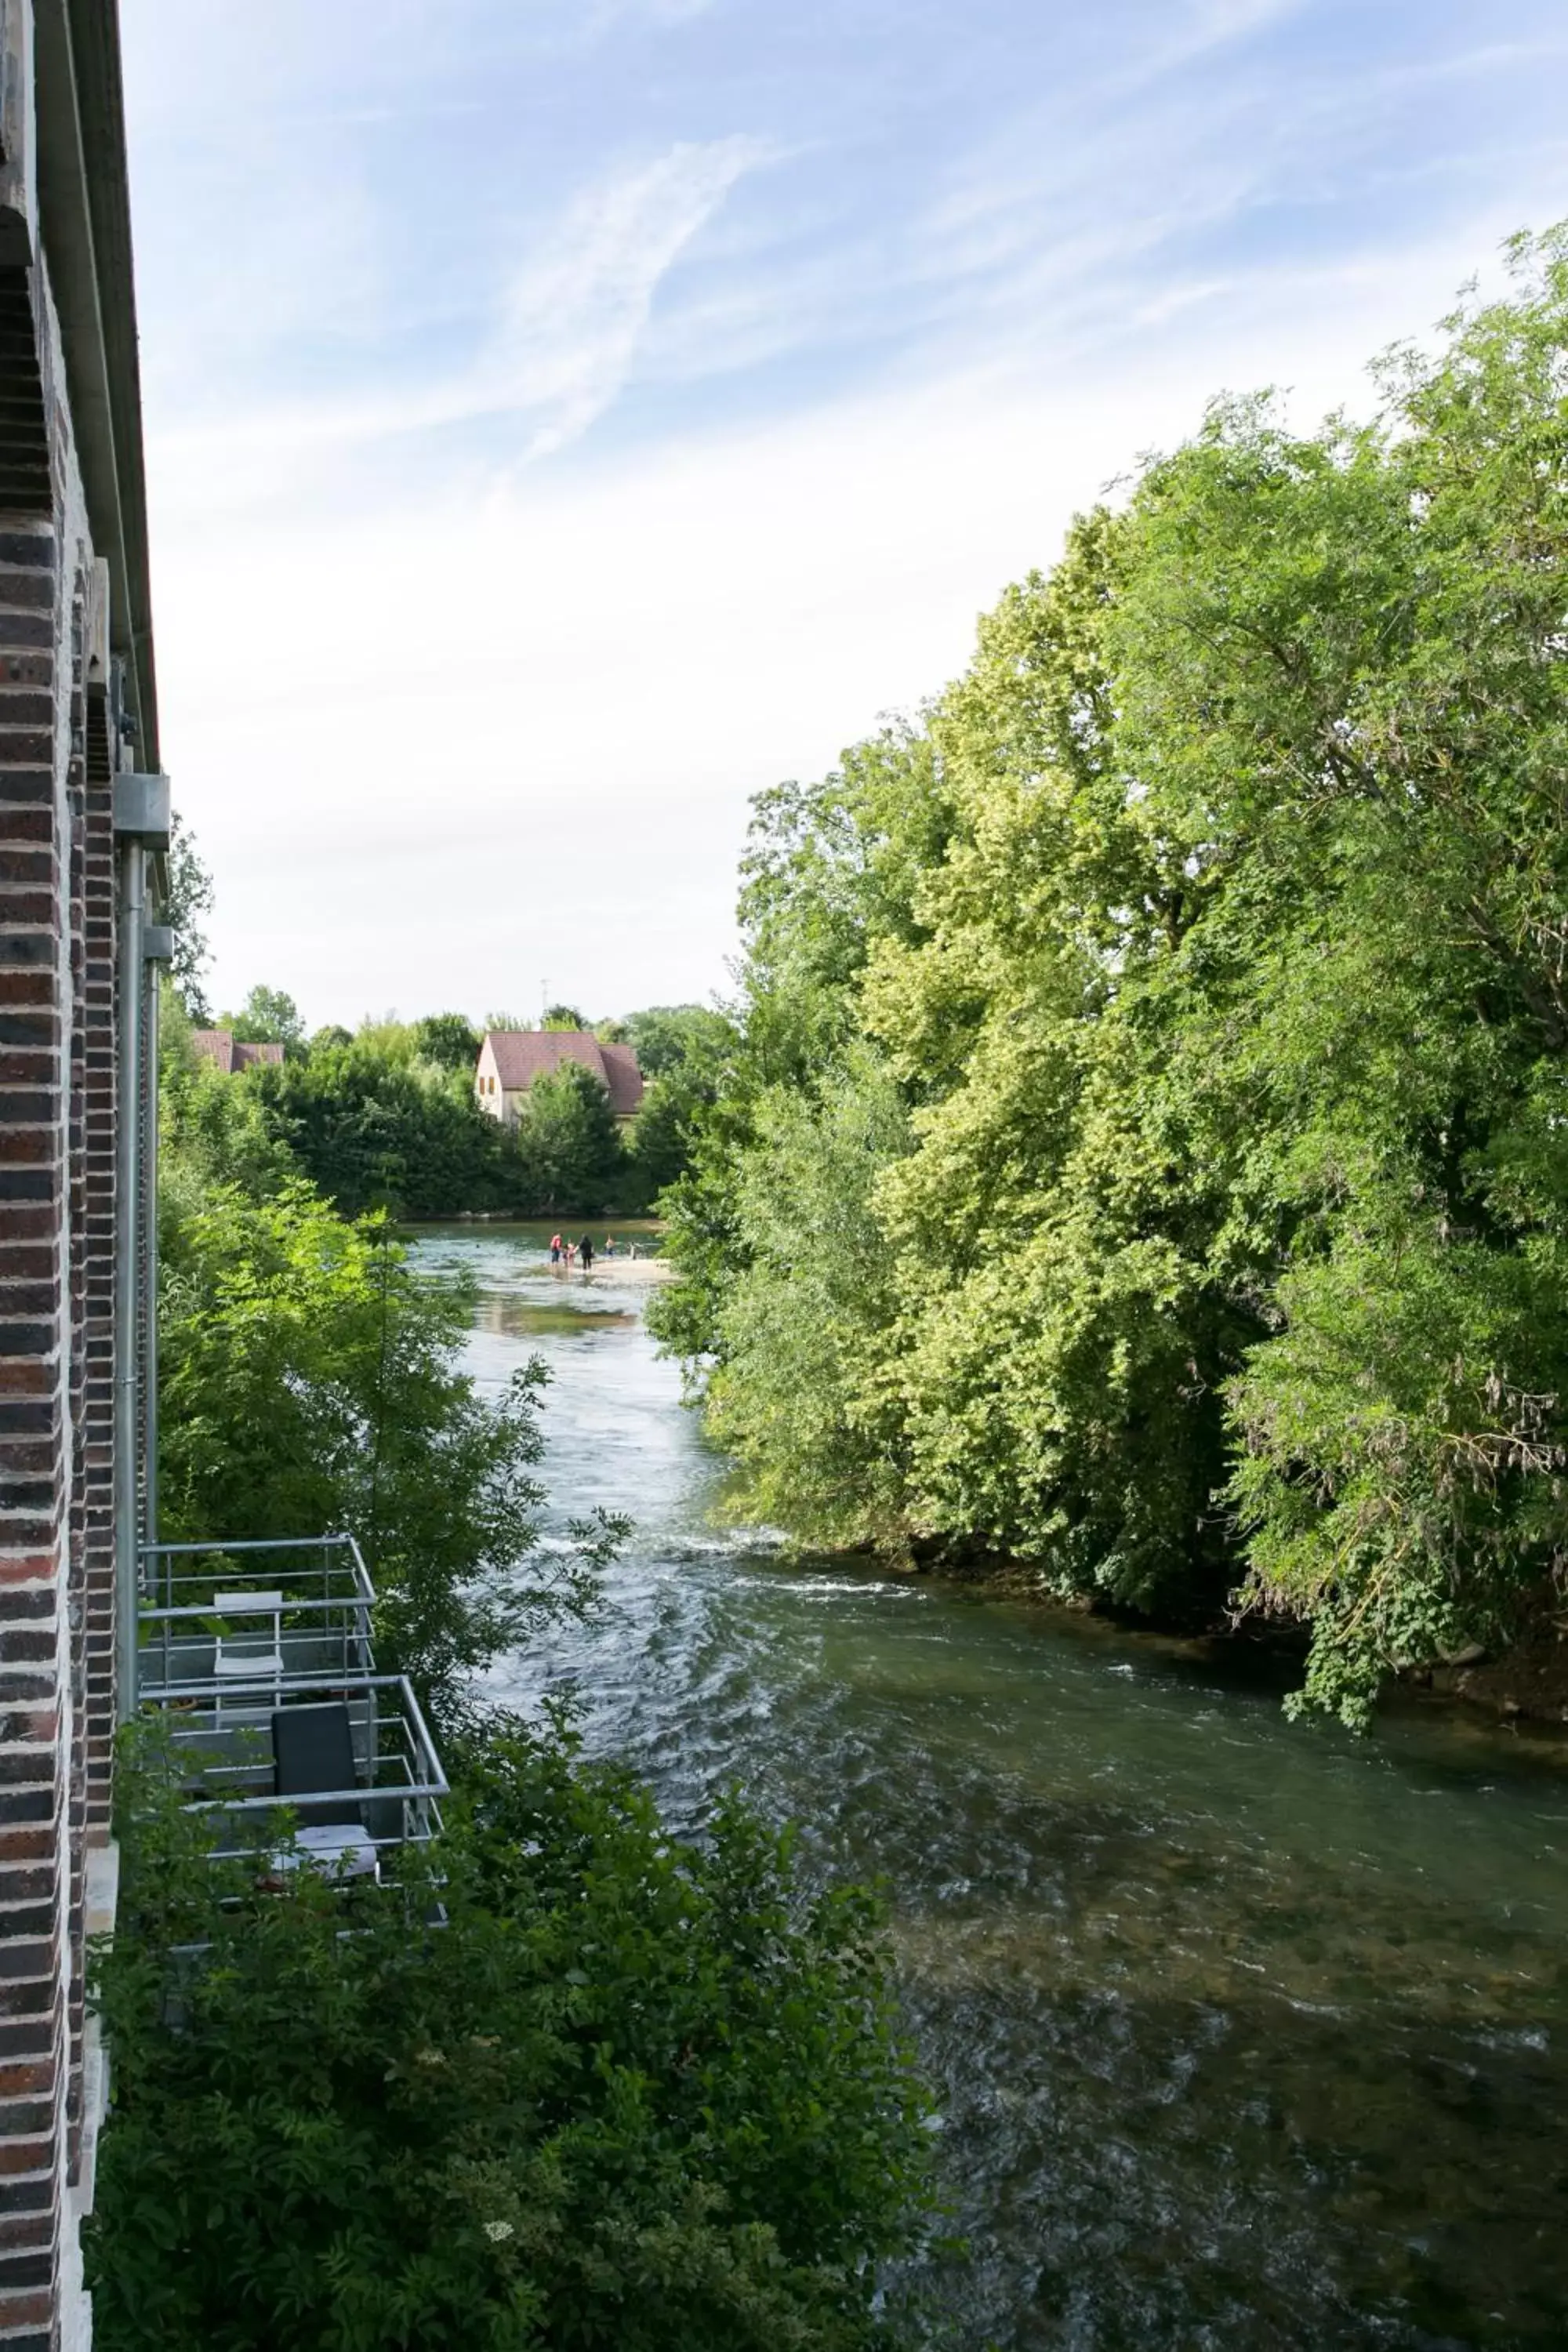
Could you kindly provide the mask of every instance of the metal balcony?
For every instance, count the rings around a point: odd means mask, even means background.
[[[374,1675],[247,1688],[217,1683],[143,1693],[143,1707],[163,1720],[190,1810],[210,1817],[215,1832],[214,1859],[247,1858],[269,1852],[279,1867],[289,1866],[297,1851],[349,1872],[374,1869],[382,1852],[437,1835],[447,1782],[413,1690],[405,1676]],[[289,1780],[286,1767],[293,1733],[322,1727],[335,1734],[342,1724],[342,1767]]]
[[[269,1687],[279,1692],[297,1683],[374,1674],[371,1637],[374,1591],[354,1538],[342,1534],[303,1539],[150,1546],[144,1549],[137,1667],[139,1694],[145,1701],[207,1685]]]
[[[189,1808],[212,1821],[215,1859],[266,1857],[268,1868],[286,1871],[304,1856],[347,1875],[375,1874],[384,1850],[431,1839],[441,1827],[439,1806],[448,1784],[408,1679],[376,1672],[371,1637],[375,1594],[355,1540],[346,1534],[304,1539],[150,1546],[144,1549],[137,1663],[140,1708],[163,1721]]]

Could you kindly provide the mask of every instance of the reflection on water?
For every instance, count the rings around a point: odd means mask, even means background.
[[[572,1297],[538,1299],[484,1294],[476,1304],[476,1328],[500,1336],[525,1339],[544,1334],[569,1336],[610,1328],[633,1328],[640,1319],[635,1311],[583,1303]]]
[[[1555,1754],[1423,1712],[1393,1721],[1371,1742],[1283,1722],[1277,1698],[1194,1647],[1142,1642],[953,1590],[786,1560],[765,1543],[711,1526],[722,1476],[641,1327],[637,1293],[595,1276],[554,1283],[532,1234],[431,1236],[426,1258],[474,1264],[484,1286],[471,1362],[494,1384],[536,1350],[551,1362],[546,1477],[560,1521],[600,1503],[638,1521],[603,1622],[565,1632],[496,1676],[516,1696],[574,1678],[589,1700],[592,1740],[634,1758],[679,1822],[699,1825],[717,1787],[738,1778],[766,1810],[799,1820],[813,1865],[886,1877],[910,2022],[943,2098],[946,2167],[973,2259],[938,2284],[963,2345],[1122,2352],[1124,2347],[1500,2347],[1568,2345],[1563,2117],[1568,2084],[1568,1787]]]

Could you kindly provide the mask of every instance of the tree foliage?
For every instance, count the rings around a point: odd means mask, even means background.
[[[578,1063],[568,1061],[535,1078],[523,1099],[516,1133],[516,1149],[529,1168],[533,1196],[545,1213],[603,1213],[617,1198],[624,1162],[620,1134],[607,1089],[595,1073]]]
[[[1457,312],[1436,355],[1400,351],[1379,367],[1380,415],[1294,435],[1268,399],[1216,404],[1194,442],[1143,467],[1122,509],[1082,518],[1056,569],[1015,586],[982,625],[974,663],[916,726],[861,745],[825,785],[763,796],[745,873],[742,1043],[673,1198],[680,1284],[656,1308],[669,1343],[710,1365],[713,1412],[754,1470],[759,1507],[847,1538],[1009,1551],[1057,1586],[1173,1617],[1237,1601],[1310,1626],[1308,1696],[1360,1721],[1390,1664],[1506,1636],[1562,1573],[1568,1350],[1564,1185],[1568,519],[1568,240],[1516,244],[1514,297]],[[857,1156],[836,1148],[847,1105],[895,1088],[900,1106]],[[786,1345],[817,1402],[815,1479],[788,1475],[811,1412],[779,1387]],[[877,1276],[850,1288],[827,1273],[847,1231]]]
[[[463,1211],[527,1210],[534,1206],[531,1171],[520,1161],[510,1139],[474,1099],[472,1064],[456,1066],[422,1055],[416,1032],[383,1024],[343,1044],[317,1042],[307,1057],[247,1074],[268,1126],[310,1181],[348,1214],[380,1206],[412,1220],[447,1217]]]
[[[296,1052],[304,1045],[305,1026],[295,1001],[288,992],[258,983],[252,987],[239,1013],[221,1014],[219,1025],[231,1031],[237,1040],[251,1043],[279,1042],[287,1050]]]
[[[446,1013],[424,1017],[414,1024],[414,1045],[418,1056],[430,1063],[472,1079],[482,1040],[465,1015],[458,1013]]]
[[[174,932],[170,976],[189,1020],[204,1025],[211,1019],[204,976],[211,954],[203,919],[211,913],[215,899],[212,877],[197,852],[193,833],[177,811],[172,814],[170,844],[166,860],[167,891],[159,915]]]
[[[724,1089],[738,1035],[727,1015],[709,1007],[690,1006],[652,1008],[616,1024],[636,1053],[647,1087],[629,1137],[630,1163],[626,1197],[630,1207],[648,1209],[688,1171],[695,1138]]]
[[[647,1796],[620,1769],[583,1765],[568,1740],[501,1720],[471,1738],[457,1760],[460,1789],[433,1853],[406,1849],[389,1884],[338,1889],[310,1867],[215,1866],[150,1752],[127,1758],[121,1782],[121,1888],[118,1937],[97,1956],[95,1990],[114,2054],[114,2110],[102,2148],[87,2251],[97,2340],[110,2352],[270,2352],[278,2344],[356,2352],[505,2347],[511,2352],[869,2352],[894,2340],[876,2309],[877,2263],[910,2247],[926,2200],[922,2102],[897,2038],[874,1906],[852,1890],[805,1899],[794,1884],[789,1845],[731,1801],[699,1849],[668,1838]]]
[[[665,1008],[614,1025],[632,1036],[647,1021],[658,1072],[630,1132],[623,1136],[603,1086],[593,1074],[572,1064],[535,1082],[515,1127],[503,1126],[479,1103],[473,1083],[480,1039],[460,1013],[434,1014],[416,1023],[365,1022],[355,1034],[332,1026],[300,1043],[291,1023],[286,1060],[219,1082],[231,1087],[236,1130],[252,1118],[291,1167],[349,1216],[376,1208],[415,1222],[484,1212],[521,1216],[644,1213],[687,1169],[696,1121],[715,1100],[732,1032],[724,1016],[700,1007]],[[192,1077],[186,1092],[217,1116],[199,1077]],[[176,1036],[171,1049],[188,1057],[188,1046]]]
[[[362,1541],[378,1592],[377,1652],[389,1670],[407,1672],[439,1715],[448,1716],[474,1671],[521,1642],[543,1613],[584,1600],[607,1525],[580,1530],[585,1550],[546,1558],[536,1551],[538,1403],[545,1374],[535,1363],[496,1401],[481,1396],[460,1363],[472,1301],[460,1280],[436,1286],[418,1279],[384,1222],[342,1220],[296,1177],[261,1201],[221,1183],[164,1223],[160,1331],[161,1512],[166,1540],[278,1538],[347,1529]]]

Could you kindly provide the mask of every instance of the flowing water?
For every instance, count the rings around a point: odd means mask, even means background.
[[[963,2350],[1414,2347],[1568,2347],[1568,1767],[1560,1750],[1415,1708],[1364,1741],[1283,1720],[1278,1696],[1230,1661],[928,1582],[802,1563],[722,1523],[723,1475],[644,1328],[636,1268],[553,1276],[536,1230],[427,1234],[424,1262],[473,1266],[481,1283],[471,1368],[489,1385],[539,1352],[553,1371],[545,1412],[552,1521],[601,1504],[637,1519],[601,1622],[559,1633],[494,1677],[519,1699],[571,1680],[585,1696],[590,1745],[631,1758],[680,1825],[698,1828],[717,1788],[738,1780],[764,1811],[801,1823],[811,1864],[886,1880],[907,2012],[942,2108],[944,2170],[970,2255],[934,2285]]]

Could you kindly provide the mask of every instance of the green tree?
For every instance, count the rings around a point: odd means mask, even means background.
[[[216,1184],[165,1224],[160,1305],[160,1478],[163,1531],[168,1540],[282,1538],[344,1528],[361,1538],[378,1593],[377,1653],[386,1669],[409,1673],[439,1715],[448,1717],[468,1675],[521,1640],[542,1612],[583,1601],[602,1528],[584,1530],[590,1555],[544,1559],[535,1552],[537,1401],[544,1371],[536,1364],[492,1403],[460,1368],[472,1305],[463,1285],[422,1282],[383,1223],[346,1223],[295,1177],[263,1200]]]
[[[654,1310],[666,1341],[710,1367],[710,1405],[783,1512],[797,1490],[810,1531],[1020,1555],[1047,1584],[1175,1618],[1240,1604],[1310,1625],[1307,1696],[1360,1722],[1391,1664],[1508,1636],[1548,1605],[1568,1539],[1562,1057],[1568,1042],[1565,669],[1568,512],[1556,458],[1568,421],[1568,236],[1515,245],[1516,294],[1457,312],[1439,351],[1385,362],[1379,417],[1291,436],[1267,400],[1219,404],[1194,442],[1144,467],[1123,512],[1081,520],[1055,571],[1012,588],[983,624],[973,667],[911,729],[860,747],[824,785],[763,795],[744,873],[741,1038],[668,1198],[678,1282]],[[885,1277],[830,1297],[784,1205],[812,1197],[801,1138],[821,1137],[822,1220],[868,1218]],[[863,1043],[902,1096],[906,1139],[867,1181],[827,1142]],[[785,1328],[827,1424],[877,1430],[871,1452],[843,1448],[837,1497],[786,1475],[808,1407],[784,1403],[773,1328]]]
[[[627,1204],[642,1210],[649,1207],[689,1170],[697,1134],[721,1095],[737,1043],[737,1029],[727,1015],[714,1009],[694,1006],[652,1008],[615,1024],[636,1053],[647,1087],[629,1137]]]
[[[567,1062],[534,1079],[525,1097],[516,1141],[536,1202],[546,1213],[598,1213],[616,1197],[624,1164],[624,1151],[607,1090],[596,1075],[577,1063]]]
[[[443,1068],[472,1077],[482,1041],[465,1016],[459,1013],[450,1013],[426,1016],[414,1025],[416,1049],[425,1059]]]
[[[908,1148],[907,1116],[892,1080],[869,1051],[860,1048],[812,1096],[777,1087],[755,1108],[752,1139],[740,1165],[739,1216],[748,1241],[747,1263],[731,1282],[717,1321],[718,1360],[709,1390],[710,1422],[715,1436],[750,1468],[750,1510],[767,1523],[784,1522],[804,1539],[901,1546],[907,1535],[900,1409],[880,1344],[894,1313],[889,1253],[873,1206],[879,1179]]]
[[[220,1024],[242,1042],[279,1042],[288,1048],[302,1047],[305,1036],[304,1025],[294,999],[287,992],[258,984],[252,988],[240,1013],[221,1014]]]
[[[463,1211],[527,1207],[531,1178],[507,1132],[478,1106],[467,1073],[445,1069],[418,1056],[416,1032],[389,1032],[384,1024],[363,1031],[347,1045],[315,1045],[307,1058],[247,1073],[270,1130],[291,1154],[298,1168],[346,1214],[378,1206],[413,1219],[447,1217]]]
[[[173,983],[191,1021],[199,1026],[210,1024],[211,1013],[203,978],[211,954],[203,919],[211,913],[215,899],[212,878],[198,853],[193,833],[176,811],[172,814],[170,845],[166,860],[167,891],[160,914],[174,932],[174,950],[170,969]]]
[[[631,1013],[617,1023],[601,1024],[601,1034],[611,1028],[616,1033],[614,1041],[631,1045],[646,1080],[651,1080],[670,1075],[690,1063],[710,1061],[723,1054],[733,1044],[734,1029],[726,1014],[711,1007],[695,1004],[653,1007]]]
[[[787,1846],[731,1801],[700,1846],[678,1843],[624,1771],[581,1764],[566,1744],[502,1723],[468,1746],[437,1855],[405,1854],[398,1884],[342,1894],[315,1873],[216,1872],[151,1759],[122,1774],[120,1933],[98,1958],[97,1991],[115,2055],[115,2107],[101,2151],[88,2252],[97,2338],[108,2352],[269,2352],[279,2345],[463,2352],[480,2344],[543,2352],[869,2352],[894,2340],[878,2308],[878,2266],[915,2242],[926,2192],[922,2103],[897,2039],[876,1914],[859,1894],[802,1895]]]
[[[268,1127],[252,1087],[222,1076],[212,1063],[196,1056],[192,1046],[192,1022],[180,991],[171,979],[159,989],[160,1223],[167,1230],[174,1220],[196,1207],[214,1185],[231,1186],[251,1200],[267,1197],[294,1171],[289,1154]]]
[[[545,1008],[540,1025],[544,1031],[584,1031],[591,1025],[581,1013],[574,1007],[563,1003],[556,1003]]]

